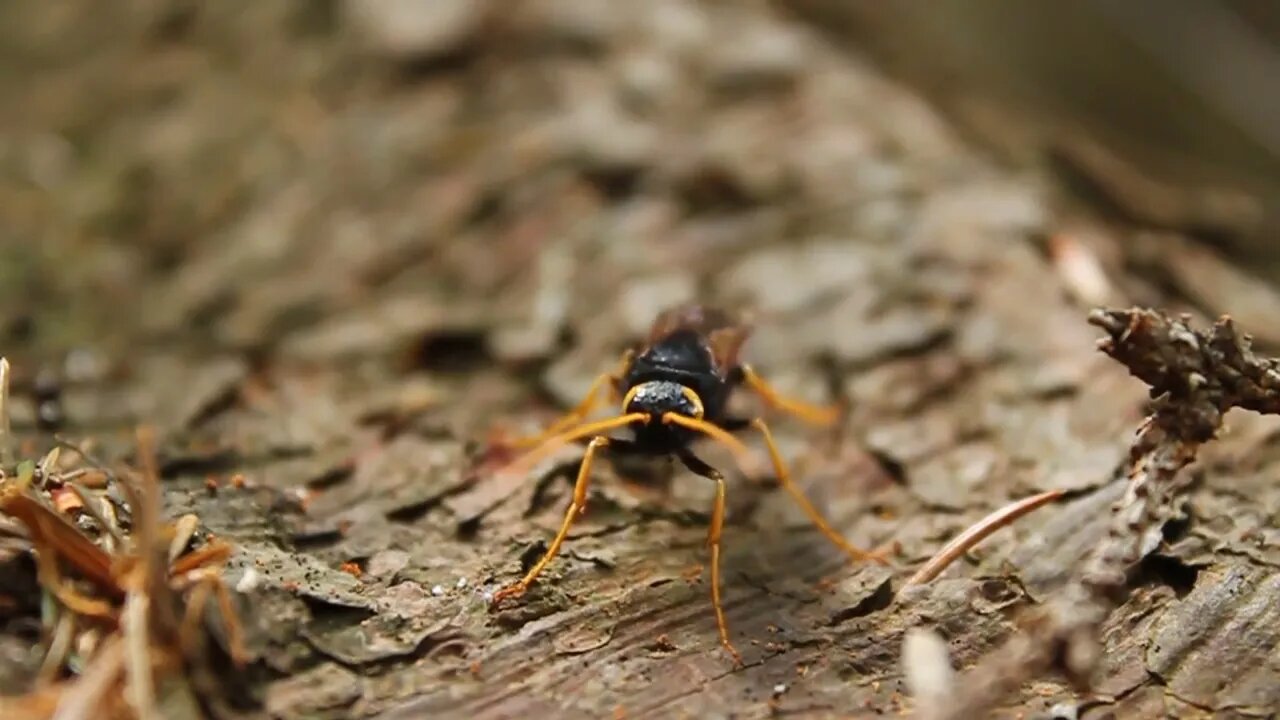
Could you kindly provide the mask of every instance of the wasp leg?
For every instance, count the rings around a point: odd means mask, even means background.
[[[620,384],[634,353],[629,350],[622,356],[619,366],[614,372],[602,374],[596,378],[579,404],[565,414],[541,432],[534,435],[506,440],[507,444],[518,449],[525,449],[534,447],[586,418],[599,404],[601,389],[607,389],[610,400],[615,404],[622,400]]]
[[[852,545],[830,526],[799,488],[795,485],[767,426],[763,420],[757,418],[750,424],[763,434],[772,463],[780,485],[790,494],[820,532],[855,561],[871,561],[887,565],[884,551],[867,551]]]
[[[683,450],[679,455],[684,465],[691,471],[716,483],[716,496],[707,540],[711,557],[711,593],[721,644],[732,657],[736,665],[742,665],[742,658],[730,641],[727,624],[722,605],[720,583],[720,542],[725,512],[726,491],[723,475],[687,450]]]
[[[717,422],[720,428],[728,432],[733,433],[748,429],[752,427],[753,420],[748,418],[727,418]],[[774,486],[773,480],[769,478],[762,478],[749,473],[744,476],[746,481],[752,485],[757,486]]]
[[[591,466],[596,451],[610,443],[610,438],[603,436],[597,436],[588,445],[582,460],[574,488],[572,503],[567,510],[559,531],[542,557],[519,582],[498,591],[493,595],[493,605],[507,597],[518,597],[524,593],[559,550],[573,522],[585,509]]]
[[[832,425],[839,417],[839,408],[832,406],[818,406],[787,397],[776,390],[753,369],[747,365],[742,365],[740,369],[743,379],[761,398],[769,407],[786,412],[808,423],[815,425]]]

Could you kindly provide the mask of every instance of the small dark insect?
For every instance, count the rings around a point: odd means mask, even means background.
[[[627,350],[615,372],[599,376],[578,406],[537,436],[511,441],[516,447],[537,447],[512,466],[526,468],[562,445],[590,437],[577,477],[572,500],[559,530],[540,560],[517,582],[496,592],[492,603],[522,595],[558,552],[573,522],[585,509],[592,460],[603,447],[615,453],[656,456],[675,455],[689,470],[716,483],[716,495],[709,532],[712,600],[722,645],[739,664],[742,660],[730,641],[720,597],[720,543],[725,511],[725,481],[723,475],[694,454],[689,446],[700,436],[707,436],[728,446],[741,458],[749,451],[731,432],[752,428],[763,434],[778,481],[828,539],[856,561],[884,562],[883,555],[858,549],[833,530],[793,482],[764,420],[728,417],[725,410],[732,391],[744,383],[769,406],[816,425],[828,425],[839,419],[836,409],[811,405],[782,396],[738,358],[751,329],[720,311],[696,305],[672,308],[657,317],[646,341],[639,349]],[[620,402],[622,415],[596,422],[582,423],[598,404],[602,389],[608,390],[613,402]],[[612,438],[605,433],[624,427],[632,431],[632,439]]]
[[[59,379],[54,372],[46,368],[38,373],[34,380],[32,391],[36,405],[36,423],[39,430],[47,432],[55,432],[61,429],[65,420],[65,414],[62,402],[62,387]]]

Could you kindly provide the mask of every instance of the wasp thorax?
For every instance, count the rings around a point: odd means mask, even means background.
[[[701,418],[703,414],[703,406],[701,400],[693,390],[676,382],[670,381],[648,381],[634,386],[626,397],[624,411],[629,413],[634,412],[641,412],[656,416],[673,413],[695,418]]]

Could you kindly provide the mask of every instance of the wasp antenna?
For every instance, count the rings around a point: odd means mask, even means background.
[[[662,422],[666,424],[675,424],[702,433],[727,446],[734,452],[739,463],[745,467],[749,465],[747,461],[751,451],[739,440],[718,426],[704,420],[691,417],[672,412],[663,415]]]
[[[556,450],[571,442],[583,438],[601,434],[620,427],[624,427],[636,422],[648,422],[650,415],[636,412],[577,426],[548,439],[527,453],[517,458],[498,471],[503,474],[524,472]]]

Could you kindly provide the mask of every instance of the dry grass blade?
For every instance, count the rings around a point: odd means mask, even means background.
[[[141,720],[148,720],[159,717],[156,705],[155,686],[153,674],[155,666],[151,650],[152,643],[149,629],[150,599],[144,592],[130,592],[123,609],[121,621],[125,652],[124,664],[126,673],[126,699]]]
[[[0,697],[0,716],[8,720],[49,720],[57,707],[62,691],[60,687],[50,687],[35,690],[20,696],[6,697]]]
[[[117,684],[124,670],[124,647],[120,638],[110,638],[99,651],[82,676],[63,691],[51,720],[87,720],[109,716],[108,709],[112,704],[110,697],[111,691]]]
[[[124,487],[130,499],[134,520],[132,543],[136,565],[131,569],[138,574],[134,581],[145,583],[149,589],[164,585],[159,579],[160,571],[155,561],[163,543],[160,536],[161,522],[161,502],[155,456],[154,433],[150,428],[141,427],[136,432],[139,459],[142,466],[142,472],[140,477],[133,473],[128,474],[132,482],[125,483]]]
[[[106,531],[110,537],[109,549],[120,546],[124,541],[124,536],[117,524],[108,518],[101,501],[80,484],[70,481],[65,475],[61,481],[81,500],[81,509],[85,512],[97,523],[98,527]]]
[[[904,588],[931,582],[956,560],[994,532],[1012,523],[1023,516],[1061,497],[1064,493],[1060,490],[1051,490],[1016,501],[1000,508],[986,516],[947,543],[907,581]]]
[[[247,662],[243,636],[229,592],[219,574],[233,550],[225,541],[213,539],[194,550],[186,551],[199,526],[199,518],[190,514],[169,525],[164,520],[153,433],[147,427],[137,430],[138,472],[99,470],[105,486],[97,492],[66,482],[74,470],[62,473],[58,448],[45,455],[41,463],[22,462],[17,478],[0,478],[0,512],[12,519],[21,530],[17,534],[25,549],[34,550],[38,580],[50,603],[49,642],[39,676],[40,686],[21,704],[4,704],[3,718],[89,718],[126,717],[150,720],[162,717],[158,698],[173,680],[193,691],[203,678],[203,691],[216,692],[214,673],[204,653],[204,609],[215,599],[232,661],[242,668]],[[124,493],[132,518],[128,534],[115,524],[113,506],[100,498],[108,483]],[[79,680],[61,680],[73,651],[88,664]],[[68,513],[83,511],[100,527],[96,539],[78,528]],[[58,445],[74,451],[86,462],[95,462],[85,451],[60,439]]]
[[[58,465],[60,453],[60,448],[55,446],[42,458],[38,464],[38,470],[41,477],[46,479],[56,472]]]
[[[0,490],[0,511],[20,521],[26,529],[30,538],[42,556],[48,555],[53,560],[63,559],[105,594],[117,599],[123,598],[124,593],[113,570],[111,557],[64,517],[23,490],[20,483],[14,482]]]
[[[186,648],[194,648],[197,643],[197,636],[203,614],[213,587],[211,582],[198,582],[192,589],[187,599],[184,618],[179,631],[179,639],[182,646]]]
[[[242,667],[248,663],[248,654],[245,648],[243,631],[238,621],[229,591],[217,573],[231,555],[232,546],[224,541],[215,539],[204,546],[177,559],[170,567],[172,581],[175,587],[194,585],[186,601],[186,609],[180,629],[181,646],[189,649],[195,647],[196,631],[211,592],[216,600],[226,634],[229,654],[236,667]]]
[[[58,559],[55,553],[38,550],[36,556],[38,578],[42,586],[51,593],[67,608],[78,614],[114,622],[116,613],[114,605],[108,602],[86,596],[64,581],[58,567]]]
[[[11,429],[8,408],[10,381],[10,364],[7,358],[0,357],[0,466],[6,468],[11,466],[14,459],[11,444]]]
[[[198,549],[192,551],[176,559],[170,567],[170,571],[173,577],[177,578],[198,569],[220,564],[225,562],[231,556],[232,546],[224,541],[215,539]]]
[[[167,550],[167,559],[170,564],[170,573],[178,572],[171,566],[181,556],[194,534],[199,524],[199,518],[193,514],[188,513],[179,518],[172,527],[172,537]]]
[[[156,705],[155,669],[162,666],[153,655],[157,650],[163,655],[180,637],[172,601],[176,600],[168,587],[167,545],[161,536],[161,502],[155,458],[154,433],[147,427],[137,429],[137,446],[142,472],[140,476],[132,473],[123,474],[132,481],[125,484],[134,516],[131,556],[122,575],[128,594],[123,607],[121,626],[124,640],[126,677],[125,696],[141,720],[159,717]]]
[[[61,669],[73,642],[76,624],[74,616],[67,613],[62,613],[57,618],[44,659],[43,659],[37,681],[42,685],[47,685],[52,683]]]

